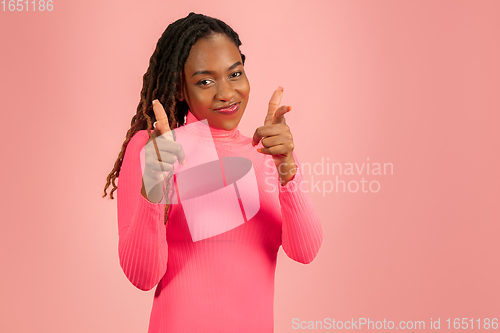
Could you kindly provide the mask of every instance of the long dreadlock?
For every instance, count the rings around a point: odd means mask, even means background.
[[[137,112],[132,119],[130,128],[127,133],[120,152],[112,170],[107,177],[103,198],[107,196],[107,190],[111,183],[113,187],[110,193],[110,198],[114,199],[113,194],[117,187],[115,181],[119,175],[125,151],[130,140],[139,130],[146,130],[151,139],[152,123],[156,120],[152,105],[153,99],[158,99],[165,108],[168,117],[169,125],[171,129],[184,125],[184,119],[188,112],[189,106],[185,100],[181,101],[177,100],[179,88],[182,84],[182,71],[192,46],[202,37],[207,37],[213,33],[222,33],[229,37],[238,48],[242,44],[237,33],[229,26],[220,20],[204,15],[191,12],[189,15],[174,22],[168,26],[158,41],[154,52],[150,59],[149,67],[143,78],[143,86],[140,94],[141,98],[137,108]],[[166,204],[164,224],[167,220],[167,211],[170,205]],[[246,57],[240,52],[243,64]]]

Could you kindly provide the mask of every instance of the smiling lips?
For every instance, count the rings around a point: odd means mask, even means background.
[[[215,109],[213,110],[215,111],[222,114],[229,115],[233,114],[237,111],[238,111],[240,104],[240,102],[234,104],[229,107],[225,108],[221,108]]]

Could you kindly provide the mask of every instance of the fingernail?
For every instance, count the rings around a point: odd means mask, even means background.
[[[183,167],[185,164],[186,160],[184,159],[181,164]]]
[[[258,148],[257,150],[260,154],[262,152],[261,149],[262,148]]]
[[[252,144],[251,142],[252,146],[255,146],[255,144],[252,140]]]
[[[279,88],[283,93],[284,89],[284,88],[280,86],[279,85]]]
[[[152,101],[153,106],[154,105],[156,101],[156,99]]]

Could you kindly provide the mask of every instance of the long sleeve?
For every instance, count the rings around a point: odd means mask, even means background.
[[[159,204],[151,203],[141,195],[142,181],[142,175],[140,155],[141,151],[148,139],[146,131],[141,131],[132,137],[126,149],[118,180],[117,191],[118,228],[119,240],[118,249],[120,264],[126,276],[134,286],[144,291],[152,289],[159,282],[166,272],[168,248],[166,238],[166,227],[164,223],[165,204]]]
[[[293,152],[294,159],[297,166],[297,171],[292,180],[288,181],[286,185],[281,187],[279,194],[279,198],[281,206],[282,222],[282,232],[281,237],[283,250],[293,260],[306,264],[312,262],[321,247],[323,236],[322,230],[319,218],[314,208],[312,200],[308,193],[304,192],[302,185],[303,180],[301,171],[297,158]]]

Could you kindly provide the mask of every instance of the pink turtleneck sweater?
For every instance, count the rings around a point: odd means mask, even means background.
[[[195,230],[194,224],[203,225],[204,216],[213,223],[215,217],[230,225],[237,215],[225,211],[220,202],[212,201],[215,208],[211,211],[201,195],[187,207],[188,201],[184,203],[178,193],[174,194],[177,201],[169,207],[167,224],[164,225],[165,203],[151,203],[141,195],[142,179],[141,152],[149,138],[145,130],[140,131],[131,138],[125,153],[118,181],[117,197],[120,264],[125,274],[132,284],[142,290],[149,290],[156,286],[148,333],[189,333],[208,332],[218,333],[273,332],[274,283],[277,255],[280,245],[291,259],[301,263],[310,263],[317,254],[322,242],[322,229],[310,196],[301,190],[302,173],[296,156],[293,152],[298,171],[292,180],[282,187],[278,180],[278,174],[271,156],[256,151],[262,144],[252,147],[250,138],[243,136],[237,129],[230,131],[211,128],[196,119],[192,113],[188,112],[186,124],[199,123],[211,131],[198,131],[194,126],[182,126],[174,130],[178,141],[214,145],[218,156],[222,161],[224,157],[243,157],[250,161],[255,175],[256,185],[251,199],[243,193],[238,196],[242,217],[225,231],[212,232],[208,234]],[[259,204],[252,212],[247,203],[250,199]],[[186,153],[186,165],[196,159],[192,154]],[[174,173],[171,182],[177,182],[178,173]],[[228,177],[226,173],[224,187],[229,186]],[[182,167],[175,162],[176,172]]]

